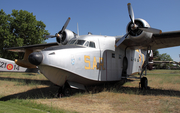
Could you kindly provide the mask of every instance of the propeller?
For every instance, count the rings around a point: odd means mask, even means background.
[[[54,35],[47,35],[44,37],[48,38],[52,38],[56,37],[56,38],[58,42],[61,42],[63,36],[63,32],[64,32],[71,18],[69,17],[66,21],[64,25],[60,31]]]
[[[129,4],[128,2],[127,7],[128,5],[128,10],[129,16],[131,20],[131,22],[132,22],[130,31],[123,36],[115,45],[115,47],[118,47],[127,37],[131,31],[139,29],[141,30],[155,34],[160,34],[163,32],[161,30],[153,28],[147,27],[137,27],[139,26],[135,24],[135,20],[134,17],[135,19],[133,9],[130,2]]]

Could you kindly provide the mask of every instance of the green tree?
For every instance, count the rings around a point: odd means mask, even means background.
[[[159,51],[158,50],[154,50],[153,53],[153,55],[154,59],[152,60],[157,61],[172,61],[174,60],[170,57],[171,56],[166,53],[160,54],[159,55]],[[159,68],[167,68],[172,66],[172,64],[168,63],[159,63],[152,65],[154,66],[158,69]]]
[[[168,53],[164,53],[160,55],[160,61],[173,61],[173,59],[169,56],[171,55],[166,54]],[[163,68],[166,69],[172,66],[172,64],[168,63],[164,63],[166,64],[162,64],[160,65],[162,69]]]
[[[12,10],[12,13],[7,15],[1,8],[0,15],[0,20],[1,18],[0,25],[0,40],[1,38],[0,45],[0,57],[11,59],[20,58],[19,53],[15,53],[2,50],[4,49],[2,48],[16,47],[25,46],[27,45],[40,44],[44,42],[46,40],[45,35],[49,35],[48,31],[46,30],[45,29],[46,25],[41,21],[37,21],[35,16],[31,13],[27,11],[21,10],[20,11],[16,10]],[[22,59],[22,56],[21,57]]]
[[[166,54],[168,53],[164,53],[160,55],[160,61],[173,61],[173,59],[169,56],[171,55]]]
[[[159,51],[157,50],[153,50],[153,59],[155,60],[159,58]]]

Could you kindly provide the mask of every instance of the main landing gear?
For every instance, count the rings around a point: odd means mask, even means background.
[[[67,82],[61,87],[59,87],[58,94],[57,92],[56,97],[60,98],[64,96],[68,97],[72,95],[73,94],[72,89]]]
[[[142,67],[142,70],[140,74],[140,79],[139,88],[144,89],[148,89],[149,88],[148,85],[148,81],[147,77],[145,77],[147,74],[147,67],[149,66],[148,62],[149,64],[149,59],[151,51],[148,52],[148,50],[151,50],[151,47],[148,47],[147,50],[146,59]],[[144,72],[145,70],[145,74],[144,76]]]
[[[151,50],[151,47],[147,47],[147,50],[146,59],[142,67],[141,74],[140,72],[140,77],[129,77],[129,75],[127,75],[128,60],[127,59],[126,55],[126,51],[128,47],[126,47],[125,50],[125,57],[123,59],[123,67],[122,74],[122,78],[125,78],[125,80],[128,78],[135,78],[140,79],[139,86],[140,89],[148,89],[149,88],[148,85],[148,81],[147,77],[145,77],[147,73],[147,68],[149,65],[149,59],[151,51],[149,53],[148,50]],[[145,70],[145,75],[144,73]]]

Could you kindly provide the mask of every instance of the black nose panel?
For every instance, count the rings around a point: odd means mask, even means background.
[[[29,62],[32,64],[37,66],[40,65],[43,59],[43,56],[41,52],[34,52],[30,54],[28,58]]]

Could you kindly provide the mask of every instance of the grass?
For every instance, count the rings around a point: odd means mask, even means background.
[[[63,113],[67,112],[66,113],[70,111],[61,110],[53,107],[52,106],[50,107],[46,105],[40,104],[36,104],[38,103],[29,100],[17,99],[13,99],[5,102],[4,101],[0,101],[0,112],[7,113],[5,112],[10,113],[48,113],[46,112],[54,113]]]
[[[125,112],[129,113],[148,112],[155,112],[162,113],[171,112],[175,113],[180,111],[180,70],[152,70],[154,71],[149,71],[147,76],[150,89],[144,91],[139,89],[139,80],[133,79],[129,80],[125,83],[120,82],[112,85],[112,84],[100,87],[97,86],[92,88],[89,93],[78,93],[70,97],[65,97],[60,99],[58,98],[54,98],[54,95],[57,91],[59,89],[50,82],[42,75],[36,74],[34,75],[21,73],[17,74],[0,73],[0,112],[6,112],[17,111],[12,106],[17,106],[17,108],[31,112],[31,110],[42,112],[88,112]],[[9,104],[12,108],[8,110]],[[22,106],[24,108],[19,108]]]

